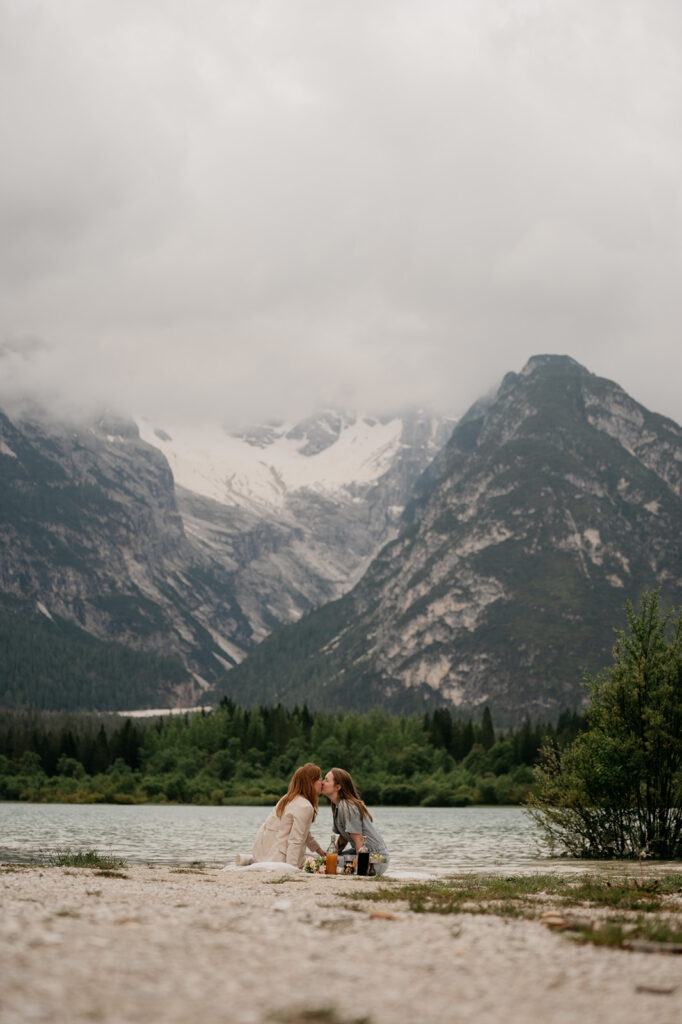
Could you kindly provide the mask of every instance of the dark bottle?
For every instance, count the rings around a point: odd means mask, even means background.
[[[363,837],[363,842],[358,851],[357,858],[357,875],[367,875],[369,867],[369,852],[365,842],[365,837]]]

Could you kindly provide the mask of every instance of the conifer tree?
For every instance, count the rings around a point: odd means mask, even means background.
[[[560,755],[555,746],[544,746],[539,791],[531,800],[535,815],[550,842],[577,856],[630,857],[645,852],[649,857],[682,858],[682,612],[676,619],[660,610],[658,592],[644,594],[637,614],[629,603],[626,608],[628,632],[619,631],[611,669],[590,683],[591,702],[587,711],[587,729]]]
[[[495,737],[490,708],[486,705],[483,712],[480,729],[480,742],[486,751],[490,749],[495,743]]]

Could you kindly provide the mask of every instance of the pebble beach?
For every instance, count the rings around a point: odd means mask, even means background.
[[[159,1022],[333,1024],[395,1024],[406,1021],[526,1024],[530,1021],[561,1024],[639,1024],[644,1020],[675,1024],[682,1020],[682,958],[581,945],[537,922],[491,916],[415,914],[403,906],[347,898],[383,883],[368,878],[138,865],[107,873],[79,868],[0,866],[0,1024],[103,1022],[107,1024]]]

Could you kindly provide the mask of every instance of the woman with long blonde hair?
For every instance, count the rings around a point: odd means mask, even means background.
[[[350,774],[342,768],[331,768],[322,781],[321,793],[329,799],[332,806],[334,830],[339,836],[337,847],[339,855],[357,852],[364,843],[370,854],[381,855],[383,860],[374,863],[375,874],[383,874],[387,868],[389,860],[388,851],[384,841],[373,822],[372,816],[362,800]]]
[[[306,848],[323,856],[325,851],[309,832],[318,810],[318,799],[322,786],[321,769],[313,763],[307,763],[295,771],[286,794],[280,799],[258,831],[253,848],[253,861],[258,862],[282,862],[301,868],[304,862]]]

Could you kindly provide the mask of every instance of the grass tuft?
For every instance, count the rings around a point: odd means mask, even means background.
[[[536,919],[551,905],[561,915],[572,909],[599,909],[606,912],[599,924],[572,922],[570,913],[564,926],[576,939],[602,945],[624,947],[633,939],[656,943],[682,943],[682,919],[679,915],[682,908],[682,874],[676,873],[653,879],[616,878],[596,875],[579,876],[539,875],[502,877],[494,876],[460,876],[436,881],[389,885],[384,883],[376,889],[347,893],[348,900],[368,900],[374,902],[405,902],[414,913],[461,914],[490,914],[502,917]]]
[[[77,868],[94,868],[103,871],[111,871],[126,866],[126,862],[122,859],[100,854],[95,849],[75,851],[69,848],[57,848],[44,854],[41,859],[48,866],[72,867]]]
[[[321,1007],[319,1008],[309,1008],[285,1010],[267,1018],[268,1022],[277,1022],[277,1024],[370,1024],[370,1019],[366,1017],[340,1018],[334,1009],[329,1007]]]
[[[293,882],[296,883],[306,882],[306,879],[294,875],[286,874],[274,879],[265,880],[264,884],[271,885],[279,885]]]

